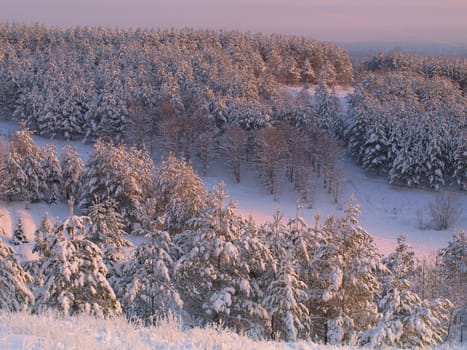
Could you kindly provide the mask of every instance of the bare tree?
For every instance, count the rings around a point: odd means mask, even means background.
[[[309,180],[311,172],[310,141],[304,133],[291,126],[289,123],[285,125],[281,126],[287,140],[288,149],[286,163],[286,173],[288,180],[292,183],[299,194],[302,200],[310,204],[309,188],[310,188]]]
[[[237,183],[240,183],[241,173],[241,165],[246,159],[247,145],[248,137],[247,132],[243,129],[239,127],[234,126],[225,130],[225,131],[219,140],[219,149],[221,154],[226,160],[229,166],[233,173],[235,179]]]
[[[256,162],[259,168],[260,176],[264,183],[270,194],[276,196],[278,184],[278,176],[281,169],[283,170],[288,150],[286,137],[281,129],[274,127],[267,127],[258,131],[256,139]]]
[[[343,173],[342,169],[338,166],[336,165],[333,169],[333,171],[330,178],[330,186],[331,194],[336,205],[339,201],[340,196],[342,191],[342,185]]]
[[[0,165],[2,161],[4,156],[7,152],[7,143],[1,140],[0,141]]]
[[[168,102],[162,102],[158,108],[158,113],[159,117],[158,126],[159,134],[161,138],[162,146],[167,153],[181,154],[181,145],[182,129],[180,117],[178,111]]]
[[[143,101],[133,100],[128,103],[128,114],[129,118],[125,132],[125,138],[127,143],[140,148],[144,146],[148,147],[150,151],[152,151],[153,141],[152,137],[154,132],[153,127],[150,106],[146,105]]]
[[[201,173],[205,176],[207,172],[210,157],[214,147],[215,133],[215,127],[212,121],[205,117],[199,116],[195,116],[193,123],[193,147],[198,158],[199,158],[201,165]]]
[[[177,156],[182,157],[188,160],[191,159],[196,137],[196,124],[194,120],[182,112],[178,111],[173,105],[168,102],[163,102],[159,108],[160,120],[158,124],[160,134],[163,147],[167,153],[173,153]]]

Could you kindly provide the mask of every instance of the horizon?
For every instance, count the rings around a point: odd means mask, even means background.
[[[161,1],[139,0],[69,0],[65,2],[57,0],[44,0],[39,2],[32,0],[17,0],[13,3],[3,4],[0,21],[4,22],[29,24],[36,23],[64,28],[79,26],[96,26],[126,28],[175,28],[216,29],[261,32],[268,34],[277,33],[310,37],[323,41],[353,43],[403,43],[467,45],[467,2],[456,0],[447,0],[442,3],[432,0],[395,0],[390,3],[386,3],[380,0],[356,0],[351,3],[344,0],[317,0],[313,1],[297,0],[238,0],[234,3],[224,0],[203,0],[197,1],[183,0]]]

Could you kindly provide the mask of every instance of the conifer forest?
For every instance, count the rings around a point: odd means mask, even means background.
[[[435,193],[456,192],[467,198],[467,147],[466,58],[428,57],[389,50],[357,61],[337,45],[298,36],[219,30],[177,29],[116,29],[104,27],[57,28],[34,24],[0,23],[0,120],[20,126],[0,139],[0,205],[22,202],[26,207],[40,203],[67,207],[66,218],[54,219],[45,210],[32,235],[27,235],[21,218],[7,235],[0,216],[0,312],[39,314],[52,311],[62,316],[89,314],[97,318],[122,317],[149,327],[174,314],[187,327],[214,325],[257,339],[290,342],[305,340],[320,344],[405,348],[433,346],[454,338],[465,343],[467,316],[467,238],[465,228],[456,229],[449,243],[435,253],[432,260],[420,260],[403,234],[397,240],[396,249],[383,257],[369,232],[359,224],[359,202],[341,197],[342,171],[338,161],[345,153],[368,174],[394,186],[429,190]],[[297,195],[297,215],[288,218],[277,209],[264,224],[238,213],[222,182],[209,189],[201,178],[215,166],[226,167],[230,182],[242,183],[247,166],[270,197],[279,198],[281,183],[288,183]],[[341,213],[306,221],[300,216],[300,205],[310,204],[313,193],[312,179],[319,179],[332,201],[346,203]],[[437,229],[449,229],[455,209],[447,203],[431,210]],[[72,143],[57,148],[56,140],[86,144],[93,150],[85,156]],[[29,245],[33,253],[28,259],[17,252]],[[335,92],[343,86],[351,91],[344,99]],[[39,145],[32,136],[46,140]]]

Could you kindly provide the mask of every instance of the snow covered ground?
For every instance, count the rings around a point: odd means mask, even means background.
[[[37,350],[60,349],[136,349],[140,350],[149,349],[155,350],[200,349],[212,349],[221,350],[226,349],[286,350],[290,349],[311,350],[349,350],[354,348],[342,346],[336,347],[317,344],[303,341],[295,343],[257,341],[231,332],[209,328],[194,328],[183,330],[177,321],[164,321],[158,327],[152,328],[138,327],[129,323],[123,319],[103,320],[98,320],[88,316],[81,316],[65,318],[59,318],[51,315],[43,316],[36,316],[24,314],[0,314],[0,349],[5,350],[33,349]],[[445,344],[436,348],[440,350],[462,350],[462,345]]]

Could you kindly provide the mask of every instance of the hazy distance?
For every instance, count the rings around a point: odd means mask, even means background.
[[[64,27],[80,25],[154,28],[181,27],[220,29],[235,29],[243,31],[305,35],[320,40],[342,42],[397,42],[440,43],[467,46],[467,1],[463,0],[310,0],[220,0],[87,0],[0,0],[0,21],[32,23],[36,22]]]

